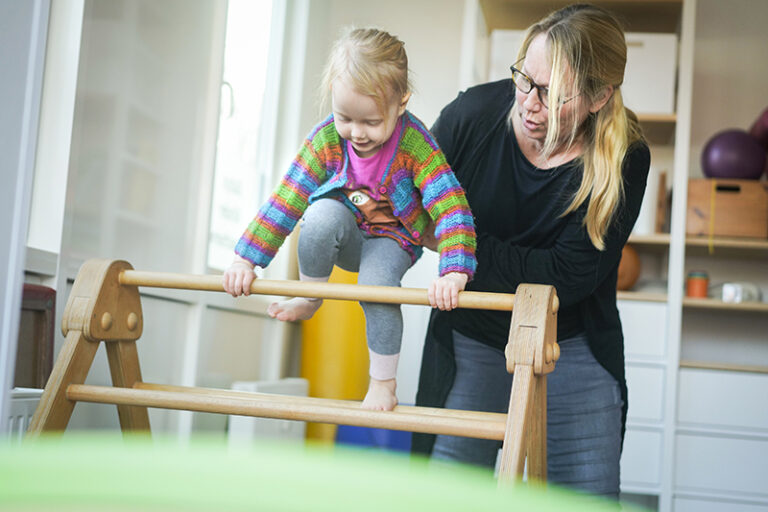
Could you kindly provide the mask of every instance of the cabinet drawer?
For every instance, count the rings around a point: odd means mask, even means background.
[[[768,399],[765,394],[768,389],[768,375],[742,372],[685,368],[680,370],[678,416],[678,422],[711,426],[730,427],[742,429],[755,429],[768,431]]]
[[[626,432],[621,461],[621,480],[622,488],[637,486],[658,486],[660,482],[660,472],[662,452],[662,432],[637,429],[629,427]]]
[[[738,503],[726,501],[708,499],[676,498],[674,501],[674,512],[722,512],[727,510],[729,512],[768,512],[768,504],[762,505],[743,503]]]
[[[645,357],[664,358],[666,343],[665,343],[667,319],[666,304],[662,303],[619,300],[618,305],[625,342],[625,353],[628,359],[635,357]]]
[[[734,438],[688,434],[677,434],[676,441],[675,488],[679,491],[720,492],[733,492],[745,498],[750,497],[768,500],[768,487],[766,477],[768,473],[768,440],[749,438]]]
[[[660,367],[652,367],[627,363],[626,375],[629,397],[628,420],[653,421],[661,422],[663,418],[664,396],[664,369]]]

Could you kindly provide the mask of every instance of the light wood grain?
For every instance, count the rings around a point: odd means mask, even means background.
[[[68,332],[65,342],[60,351],[39,403],[28,428],[26,438],[37,438],[44,432],[63,431],[69,422],[75,403],[66,398],[66,387],[73,383],[77,384],[85,382],[86,377],[94,359],[99,343],[88,341],[80,331],[73,330]]]
[[[522,478],[527,455],[529,458],[529,472],[532,479],[542,481],[546,480],[546,374],[552,372],[559,357],[559,347],[556,342],[556,315],[555,310],[556,296],[553,286],[522,284],[516,289],[517,307],[513,313],[508,343],[505,349],[508,371],[514,373],[505,433],[499,467],[499,485],[504,485]]]
[[[677,29],[682,7],[682,0],[592,0],[592,3],[606,8],[619,15],[626,24],[629,31],[640,32],[669,32],[674,33]],[[523,30],[553,10],[561,8],[574,2],[570,0],[479,0],[488,30],[501,29],[510,29]]]
[[[530,427],[533,407],[533,390],[534,378],[532,366],[528,365],[520,365],[515,368],[510,402],[508,410],[508,421],[503,443],[504,447],[501,455],[498,478],[501,485],[522,478],[525,464],[528,431]]]
[[[408,407],[401,407],[396,411],[371,411],[359,407],[339,406],[325,399],[287,396],[265,397],[253,392],[248,400],[241,396],[235,397],[226,393],[207,393],[166,391],[146,389],[133,389],[86,385],[72,385],[67,388],[66,396],[69,400],[87,402],[149,407],[294,420],[342,424],[418,432],[471,437],[483,439],[500,440],[504,437],[505,423],[503,419],[478,421],[463,414],[453,415],[451,410],[435,409],[429,414],[410,411]]]
[[[256,294],[361,301],[398,304],[430,305],[426,289],[330,283],[321,283],[254,279],[250,292]],[[221,275],[199,275],[136,271],[124,271],[119,278],[121,284],[148,287],[173,288],[224,292]],[[514,309],[514,294],[510,294],[463,291],[459,293],[458,308],[510,311]]]
[[[768,313],[768,303],[760,302],[729,303],[714,299],[685,297],[683,300],[683,306],[687,308],[709,309],[761,313]]]
[[[256,399],[264,401],[280,402],[284,400],[284,395],[208,388],[170,385],[142,382],[137,382],[133,387],[141,390],[168,391],[176,393],[185,393],[213,397],[223,397],[231,399],[250,401]],[[463,410],[451,410],[451,416],[475,421],[497,423],[506,421],[506,414]],[[397,405],[394,409],[395,412],[403,412],[427,416],[442,416],[445,409],[414,406]],[[359,409],[361,402],[349,400],[323,399],[326,404],[336,408]],[[316,403],[319,398],[291,396],[292,403],[308,405]]]
[[[534,379],[533,400],[533,406],[531,416],[531,422],[527,445],[528,477],[529,482],[537,481],[541,482],[545,482],[547,478],[547,449],[546,445],[547,433],[547,382],[546,377],[542,376]]]
[[[721,371],[738,372],[751,373],[768,374],[768,366],[751,365],[735,364],[719,362],[701,361],[685,360],[681,360],[679,364],[680,368],[686,368],[703,369]]]
[[[117,342],[106,343],[108,361],[114,387],[131,388],[142,380],[135,340],[124,340]],[[142,431],[148,433],[150,429],[147,407],[133,407],[118,405],[118,415],[122,431]]]
[[[515,294],[464,292],[459,293],[459,307],[513,311],[509,342],[506,350],[508,371],[515,371],[508,414],[398,406],[392,411],[364,410],[358,402],[187,387],[142,382],[136,342],[142,331],[142,317],[138,286],[223,291],[221,276],[210,276],[136,271],[125,261],[89,260],[82,267],[69,298],[62,325],[67,338],[28,433],[31,437],[47,430],[65,430],[76,401],[117,404],[122,431],[149,430],[148,407],[350,425],[496,440],[503,440],[499,479],[502,483],[521,479],[527,455],[532,480],[546,480],[546,374],[552,371],[559,356],[559,348],[555,340],[558,299],[552,286],[520,284]],[[426,289],[255,280],[251,289],[252,293],[405,304],[429,305]],[[100,340],[106,343],[113,387],[83,385]]]

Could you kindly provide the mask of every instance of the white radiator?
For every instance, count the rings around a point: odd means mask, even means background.
[[[247,445],[258,439],[279,439],[299,441],[303,442],[306,429],[306,423],[301,421],[251,417],[247,416],[229,415],[228,420],[228,444],[238,446]],[[232,384],[232,390],[298,396],[308,396],[308,380],[301,378],[285,378],[280,380],[268,381],[237,381]]]
[[[11,397],[8,417],[6,419],[6,431],[8,435],[8,439],[14,442],[21,442],[40,400],[43,390],[30,388],[14,388],[11,392]]]

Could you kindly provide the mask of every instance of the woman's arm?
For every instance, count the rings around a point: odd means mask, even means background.
[[[308,206],[308,200],[311,195],[326,179],[327,171],[325,163],[328,159],[327,153],[337,146],[338,135],[330,117],[314,129],[303,143],[296,157],[278,185],[250,223],[235,247],[235,254],[255,265],[265,268],[269,264]]]

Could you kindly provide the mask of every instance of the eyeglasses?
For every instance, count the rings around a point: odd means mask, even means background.
[[[537,92],[539,100],[544,106],[545,108],[549,108],[549,91],[548,87],[542,86],[537,84],[527,75],[512,65],[510,69],[512,73],[512,80],[518,90],[526,94],[530,93],[535,88]],[[579,96],[579,93],[569,98],[564,99],[559,102],[561,106],[569,102]]]

